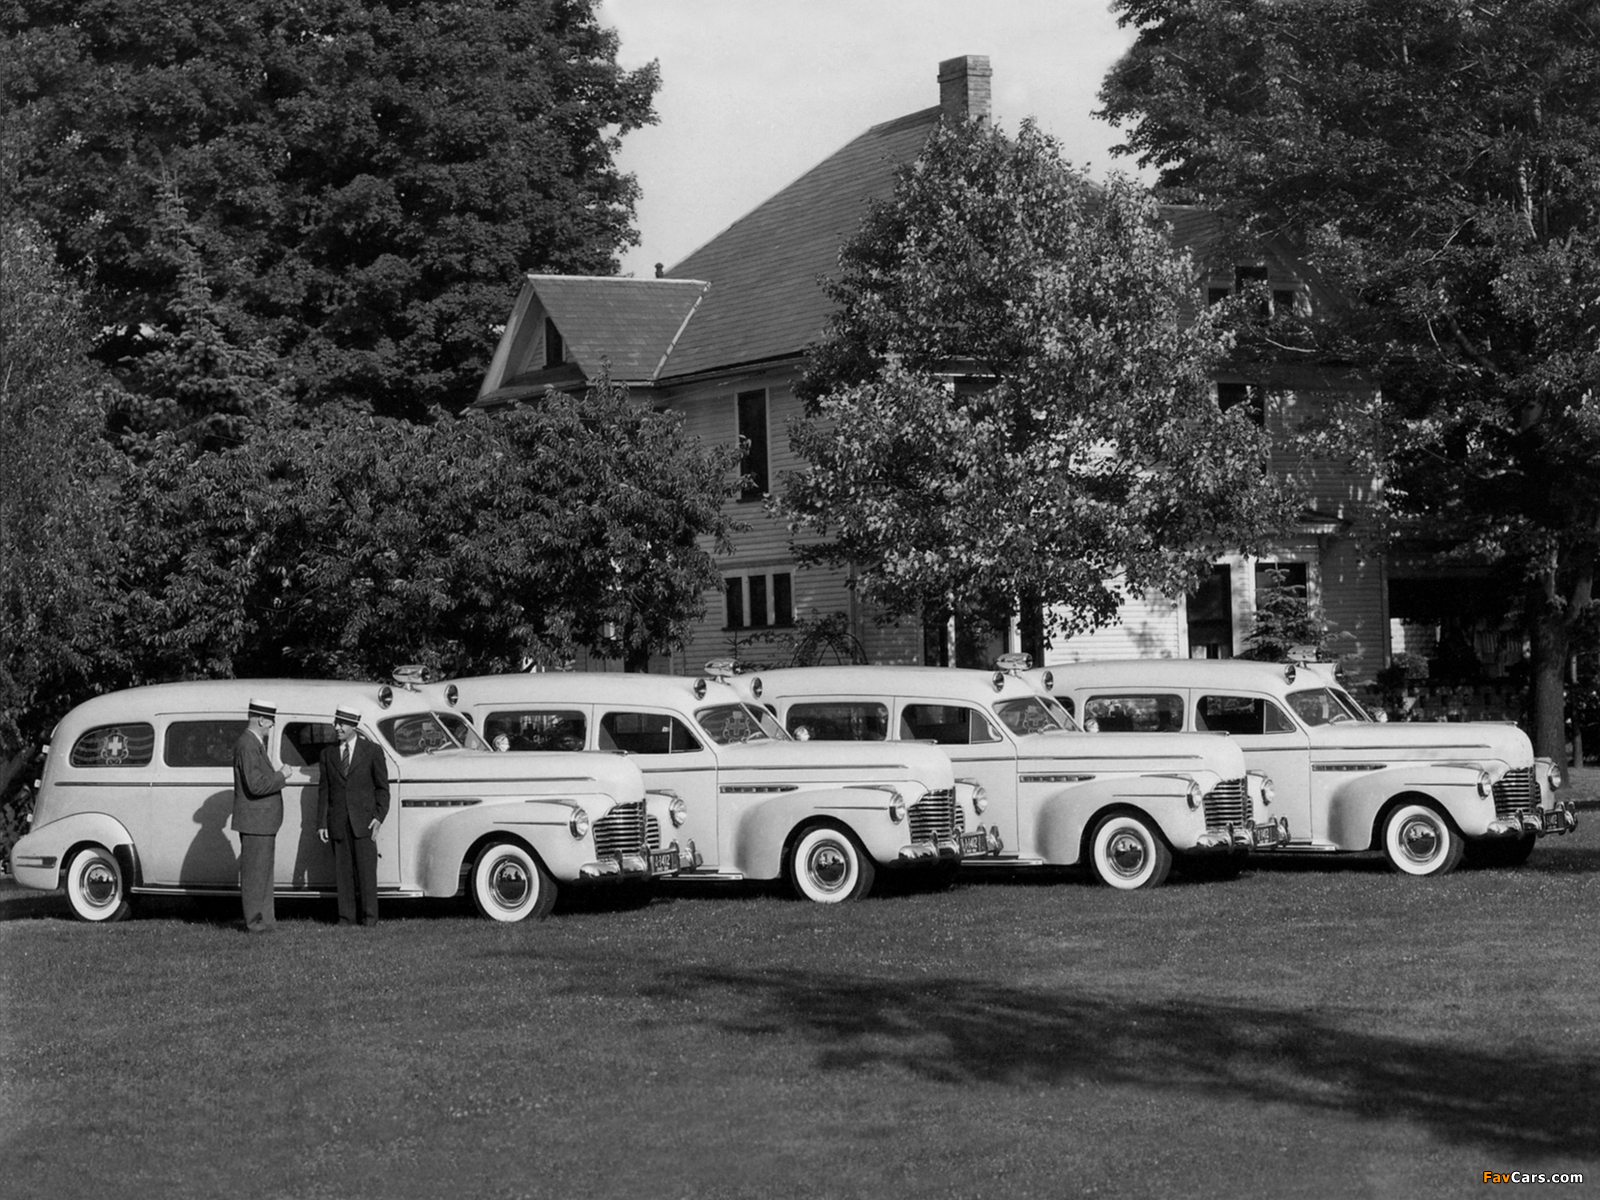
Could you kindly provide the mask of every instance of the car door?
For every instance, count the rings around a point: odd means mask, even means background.
[[[1275,796],[1270,814],[1256,812],[1258,822],[1268,815],[1287,817],[1291,841],[1306,842],[1312,838],[1311,805],[1311,774],[1308,736],[1277,702],[1263,694],[1231,689],[1196,689],[1192,724],[1196,731],[1227,733],[1241,746],[1248,769],[1266,773],[1273,782]]]
[[[1017,759],[1017,747],[992,717],[979,707],[936,697],[898,697],[892,721],[897,740],[928,742],[936,745],[950,758],[956,778],[979,783],[988,795],[989,807],[981,819],[985,825],[998,825],[1004,847],[1019,847]]]
[[[676,840],[685,849],[692,840],[706,870],[715,870],[732,861],[731,847],[722,846],[720,836],[727,826],[722,817],[716,754],[680,715],[665,709],[598,705],[594,745],[600,750],[624,755],[642,771],[647,790],[675,792],[686,806],[686,822],[680,830],[662,829],[663,844]]]
[[[238,835],[232,828],[233,794],[233,747],[248,724],[244,718],[219,718],[210,713],[172,715],[167,720],[161,736],[162,772],[151,799],[153,822],[165,833],[140,845],[141,866],[146,884],[207,889],[234,887],[238,885]]]

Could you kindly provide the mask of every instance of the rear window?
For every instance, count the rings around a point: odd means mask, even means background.
[[[831,741],[886,741],[888,734],[888,706],[875,702],[812,702],[793,705],[789,708],[786,721],[788,732],[797,739]]]
[[[587,726],[585,714],[580,710],[512,710],[491,712],[485,719],[483,737],[498,748],[498,739],[505,738],[507,750],[548,752],[582,750],[586,744]]]
[[[155,740],[153,725],[146,723],[127,723],[93,728],[81,735],[73,747],[69,757],[70,764],[75,767],[95,768],[141,767],[149,765],[152,760]]]
[[[1128,694],[1111,696],[1092,696],[1085,701],[1082,720],[1086,729],[1102,732],[1164,732],[1181,730],[1183,726],[1183,697],[1178,694]]]
[[[1233,695],[1202,696],[1196,706],[1196,728],[1201,731],[1224,732],[1236,735],[1256,735],[1295,732],[1295,727],[1286,714],[1275,704],[1265,698]]]
[[[907,704],[903,710],[901,736],[907,740],[931,741],[940,745],[965,745],[997,742],[1001,740],[999,733],[979,710],[960,705],[938,704]]]
[[[245,719],[172,721],[165,732],[163,753],[165,764],[174,767],[231,767],[234,746],[249,724]]]
[[[281,743],[282,760],[286,766],[308,766],[317,764],[324,749],[339,742],[335,728],[331,723],[297,721],[285,723]]]

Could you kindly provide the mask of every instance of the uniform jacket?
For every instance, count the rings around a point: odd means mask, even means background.
[[[235,743],[233,758],[233,827],[238,834],[275,835],[283,822],[282,776],[272,764],[264,746],[255,733],[247,729]]]
[[[324,749],[320,758],[318,801],[318,826],[328,831],[331,840],[342,841],[352,829],[356,838],[369,838],[371,819],[385,820],[389,809],[390,795],[386,765],[383,753],[359,733],[353,740],[352,762],[348,772],[344,768],[342,754],[343,742],[338,742]]]

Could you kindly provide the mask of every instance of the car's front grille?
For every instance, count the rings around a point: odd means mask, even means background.
[[[1223,781],[1205,796],[1203,803],[1207,828],[1216,828],[1230,825],[1243,827],[1253,820],[1253,807],[1246,780],[1241,778]]]
[[[1509,771],[1492,787],[1497,818],[1530,812],[1538,807],[1538,795],[1534,780],[1534,772],[1531,767]]]
[[[647,838],[650,849],[655,850],[661,849],[662,839],[660,823],[653,815],[647,818]]]
[[[928,792],[909,809],[909,820],[912,838],[916,842],[932,842],[951,837],[962,830],[964,822],[955,799],[954,789]]]
[[[617,805],[604,817],[593,823],[593,833],[597,854],[601,857],[623,854],[638,854],[647,847],[645,804],[641,802]]]

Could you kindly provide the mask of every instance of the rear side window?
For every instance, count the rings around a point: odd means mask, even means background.
[[[1086,728],[1103,732],[1164,732],[1181,730],[1183,726],[1183,700],[1180,694],[1131,694],[1111,696],[1092,696],[1085,701],[1082,720]]]
[[[1294,725],[1278,706],[1263,698],[1244,696],[1202,696],[1196,706],[1196,729],[1203,731],[1224,732],[1236,735],[1254,735],[1295,732]]]
[[[999,733],[979,710],[959,705],[937,704],[906,704],[902,714],[902,739],[931,741],[941,745],[965,745],[997,742],[1001,740]]]
[[[506,737],[507,749],[517,751],[565,751],[582,750],[586,745],[587,725],[584,713],[578,710],[511,710],[490,713],[485,719],[483,736],[493,746],[501,736]]]
[[[165,763],[173,767],[231,767],[234,745],[248,726],[245,719],[224,720],[203,719],[171,722],[165,733],[163,754]]]
[[[337,733],[332,723],[299,721],[285,723],[281,745],[282,759],[285,765],[298,766],[316,765],[324,748],[338,743]]]
[[[831,741],[886,741],[888,734],[888,706],[875,702],[814,702],[792,705],[788,711],[786,726],[789,733],[797,739]]]
[[[72,766],[90,768],[142,767],[152,762],[155,739],[153,725],[146,723],[128,723],[93,728],[81,735],[73,747],[69,757]]]
[[[602,715],[597,746],[602,750],[613,750],[639,754],[667,754],[697,751],[702,748],[682,722],[667,714],[631,712],[612,712]]]

